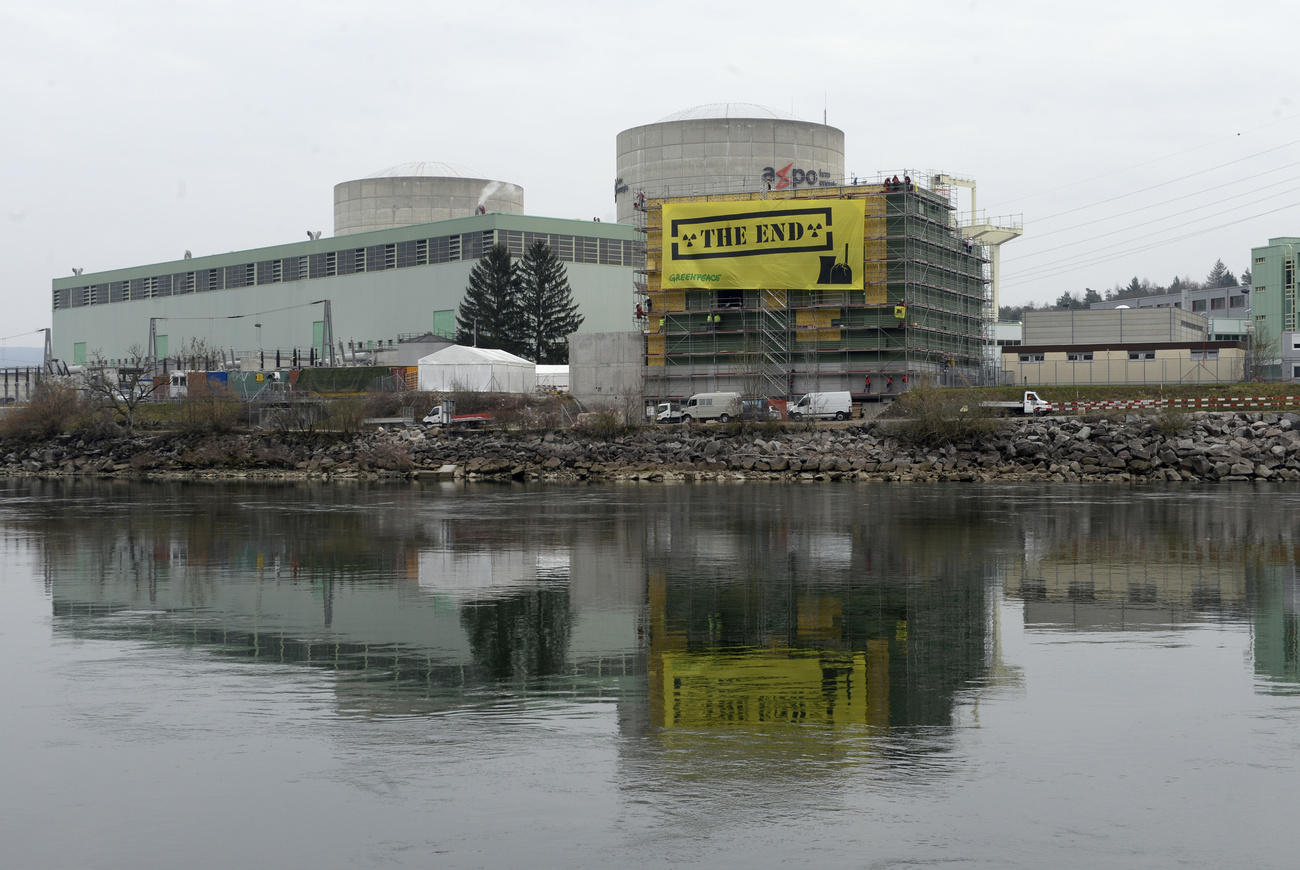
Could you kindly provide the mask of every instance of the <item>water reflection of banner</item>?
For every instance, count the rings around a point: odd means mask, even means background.
[[[688,203],[665,203],[663,210],[663,251],[662,284],[664,289],[698,288],[707,289],[862,289],[864,256],[863,233],[865,211],[862,200],[807,200]]]
[[[882,725],[889,724],[889,692],[888,641],[870,641],[866,652],[795,650],[755,650],[737,653],[665,651],[651,672],[661,674],[662,684],[652,687],[652,692],[662,692],[662,702],[656,706],[663,712],[659,726],[690,728],[792,723],[852,723]]]

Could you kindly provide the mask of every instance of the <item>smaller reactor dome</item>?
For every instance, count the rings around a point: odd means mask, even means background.
[[[519,185],[484,178],[464,168],[441,162],[421,161],[400,164],[356,180],[339,183],[334,188],[334,234],[338,236],[470,216],[480,212],[516,214],[524,214],[524,190]]]

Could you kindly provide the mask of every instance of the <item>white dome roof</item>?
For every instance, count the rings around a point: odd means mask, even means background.
[[[368,178],[409,177],[441,177],[482,178],[483,176],[464,167],[442,162],[424,161],[418,161],[399,164],[366,176]]]
[[[703,104],[668,115],[660,119],[657,123],[693,120],[720,119],[770,119],[792,121],[803,121],[801,119],[789,114],[779,112],[763,106],[751,103],[729,102],[721,103]]]

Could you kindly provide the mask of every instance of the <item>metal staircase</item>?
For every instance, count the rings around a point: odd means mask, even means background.
[[[790,323],[786,291],[766,289],[760,291],[758,314],[758,337],[757,372],[761,394],[770,398],[781,397],[790,398]]]

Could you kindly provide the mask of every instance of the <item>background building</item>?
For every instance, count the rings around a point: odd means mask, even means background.
[[[861,398],[903,391],[920,376],[950,383],[978,381],[988,319],[988,263],[982,247],[962,238],[954,218],[952,200],[947,189],[930,189],[919,176],[905,183],[806,188],[649,200],[645,207],[647,238],[643,291],[647,313],[647,399],[681,398],[702,391],[735,390],[748,396],[791,397],[813,390],[848,390]],[[760,209],[759,203],[818,206],[828,201],[861,201],[865,214],[862,226],[851,231],[860,234],[862,260],[843,263],[852,275],[862,277],[852,288],[788,289],[773,275],[755,277],[754,286],[739,290],[677,289],[665,284],[662,271],[666,242],[663,209],[676,203],[748,203],[744,210]]]
[[[1233,382],[1242,380],[1247,353],[1242,341],[1213,341],[1208,318],[1175,308],[1120,309],[1096,310],[1025,311],[1022,344],[1002,346],[1003,383],[1022,385],[1084,384],[1193,383]]]
[[[1277,237],[1269,240],[1268,245],[1252,249],[1252,300],[1251,319],[1259,375],[1266,378],[1300,380],[1300,331],[1297,327],[1296,273],[1299,266],[1296,253],[1300,248],[1300,237]]]

